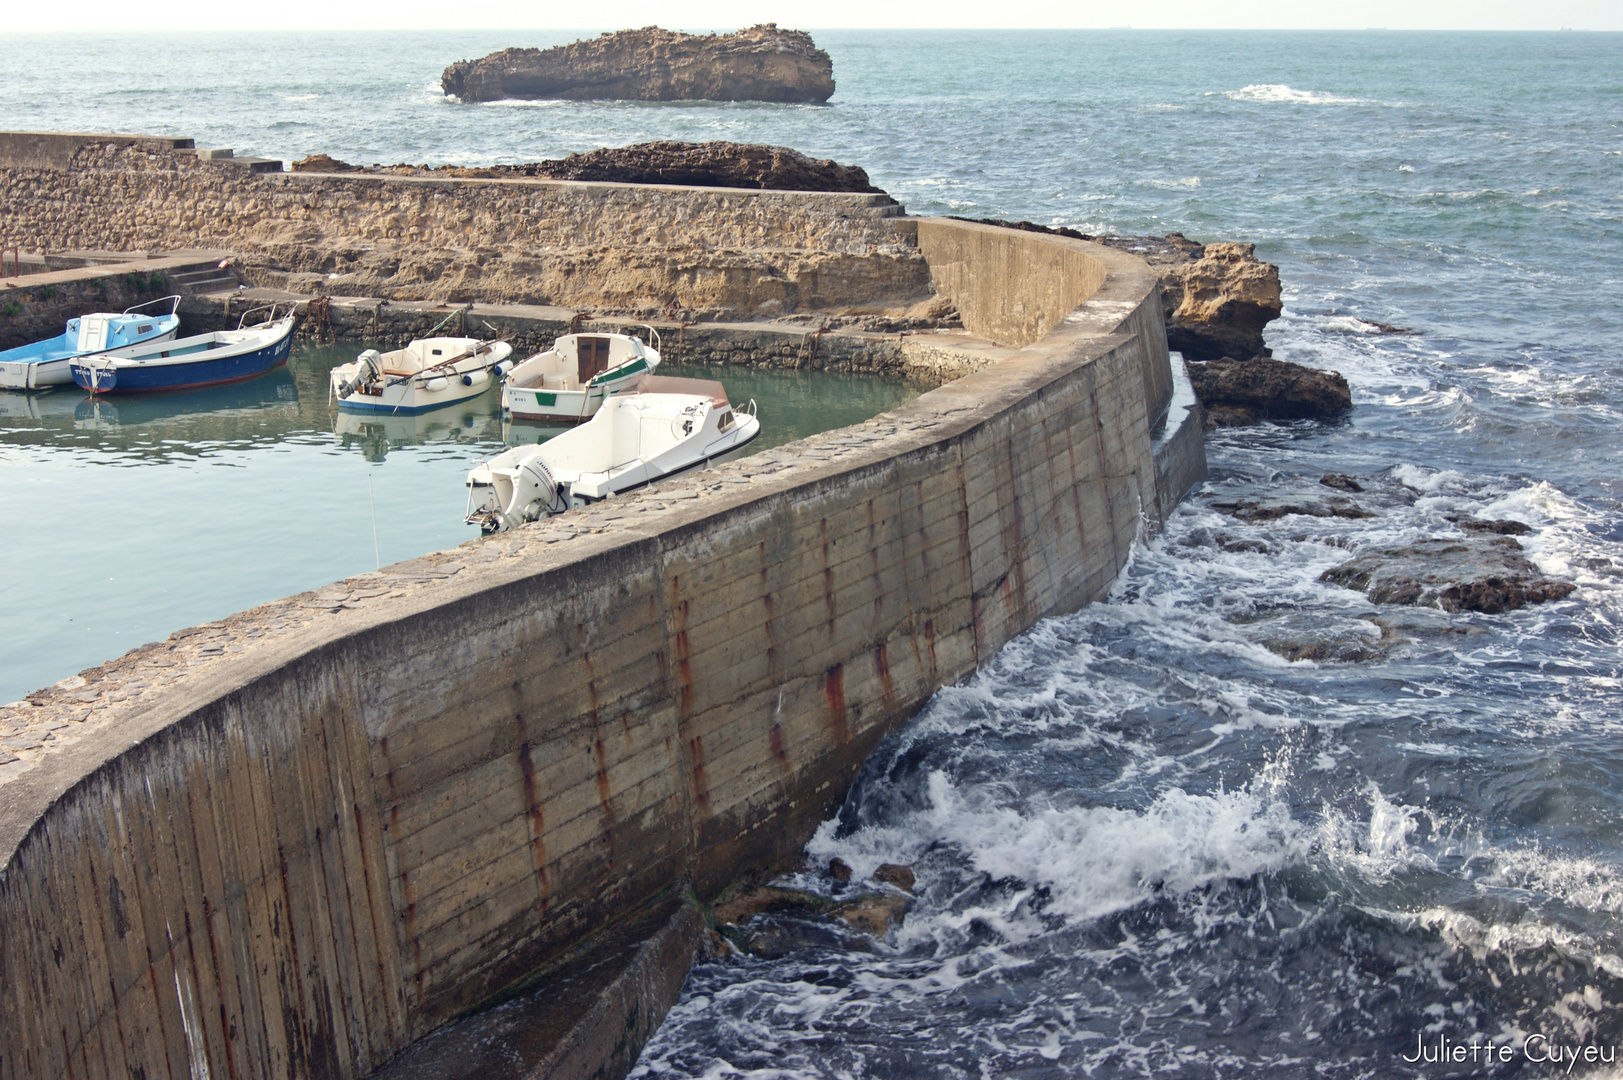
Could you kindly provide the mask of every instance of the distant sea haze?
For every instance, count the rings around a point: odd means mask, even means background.
[[[862,879],[884,862],[913,865],[918,891],[903,926],[878,944],[805,919],[777,915],[768,949],[699,965],[635,1075],[774,1077],[1530,1077],[1607,1068],[1623,1038],[1623,642],[1623,277],[1623,35],[1257,32],[828,32],[814,35],[835,59],[836,96],[820,106],[520,102],[465,106],[440,94],[442,67],[510,45],[557,45],[571,36],[539,33],[253,34],[0,36],[0,80],[9,128],[158,132],[291,160],[318,151],[356,163],[514,163],[657,138],[775,143],[859,166],[914,213],[1021,219],[1097,232],[1251,241],[1282,269],[1287,313],[1267,331],[1276,357],[1343,372],[1356,402],[1347,421],[1217,430],[1207,439],[1212,478],[1138,554],[1110,602],[1037,625],[965,685],[947,688],[875,754],[843,808],[809,846],[803,887],[833,889],[818,869],[838,856]],[[1381,605],[1320,577],[1354,553],[1461,535],[1460,518],[1519,521],[1526,556],[1579,588],[1569,599],[1493,616]],[[1367,518],[1286,516],[1247,524],[1213,502],[1322,499],[1329,472],[1357,477]],[[0,470],[19,459],[0,443]]]

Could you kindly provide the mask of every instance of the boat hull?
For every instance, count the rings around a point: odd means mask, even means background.
[[[499,376],[495,373],[511,353],[511,347],[503,341],[482,342],[475,339],[452,339],[433,338],[415,340],[405,348],[385,355],[369,351],[351,363],[340,365],[329,372],[329,386],[341,412],[406,416],[431,412],[471,400],[487,392]],[[462,349],[465,354],[434,362],[441,352]]]
[[[447,385],[443,390],[433,390],[426,387],[404,384],[398,387],[385,387],[379,397],[372,397],[356,392],[338,402],[339,409],[347,412],[366,413],[379,413],[389,415],[413,415],[433,411],[470,400],[484,393],[491,385],[490,379],[483,374],[469,373],[474,380],[472,385],[464,383],[461,376],[444,379]]]
[[[294,320],[290,317],[283,320],[274,333],[238,344],[180,352],[175,355],[146,357],[138,361],[115,360],[97,363],[103,356],[73,361],[72,373],[75,384],[94,394],[152,393],[230,384],[258,377],[285,364],[290,354]]]
[[[44,359],[5,359],[6,354],[0,354],[0,388],[11,390],[29,390],[44,389],[74,383],[71,367],[73,361],[93,353],[72,351]],[[167,329],[135,340],[130,344],[142,344],[169,341],[175,338],[178,328],[178,319],[170,319]],[[9,351],[12,356],[23,351],[19,349]]]

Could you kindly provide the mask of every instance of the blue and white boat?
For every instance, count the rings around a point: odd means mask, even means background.
[[[71,362],[73,382],[92,393],[129,393],[180,390],[238,382],[256,377],[287,363],[296,316],[294,305],[275,304],[246,311],[235,330],[213,332],[171,341],[132,346],[77,359]],[[252,326],[245,325],[250,315],[266,311],[265,320]]]
[[[133,306],[120,313],[90,313],[67,321],[64,333],[60,336],[0,352],[0,387],[16,390],[42,389],[72,383],[71,361],[84,356],[128,346],[172,340],[179,329],[178,306],[180,298],[177,294]],[[166,303],[171,307],[167,313],[162,312],[161,306]]]

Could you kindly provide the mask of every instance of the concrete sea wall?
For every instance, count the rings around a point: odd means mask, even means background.
[[[549,1030],[513,1075],[614,1075],[628,1064],[679,986],[700,925],[691,908],[741,876],[786,868],[841,798],[865,755],[940,686],[965,677],[1036,620],[1103,597],[1144,529],[1153,527],[1204,469],[1197,416],[1175,404],[1155,274],[1135,258],[1080,242],[953,222],[917,222],[917,263],[1002,358],[871,421],[742,460],[707,473],[173,636],[36,696],[28,709],[60,709],[66,742],[0,787],[0,1077],[362,1077],[451,1019],[537,978],[564,987]],[[617,976],[592,981],[616,939],[646,942]]]

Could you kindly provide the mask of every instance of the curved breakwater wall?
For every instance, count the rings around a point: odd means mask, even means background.
[[[875,744],[942,685],[963,678],[1036,620],[1103,596],[1145,525],[1152,527],[1205,468],[1197,416],[1175,408],[1155,273],[1135,258],[1077,241],[928,219],[916,222],[916,255],[973,333],[1002,343],[1001,359],[867,423],[733,463],[689,481],[572,513],[568,540],[548,522],[383,571],[339,600],[266,606],[230,620],[244,644],[173,675],[183,635],[108,664],[144,676],[99,724],[0,788],[0,1077],[362,1077],[447,1021],[528,979],[574,986],[553,1041],[524,1066],[539,1075],[611,1075],[627,1066],[679,987],[701,923],[691,909],[741,876],[789,867]],[[616,928],[651,943],[607,986],[582,976]],[[307,620],[277,614],[319,607]]]

